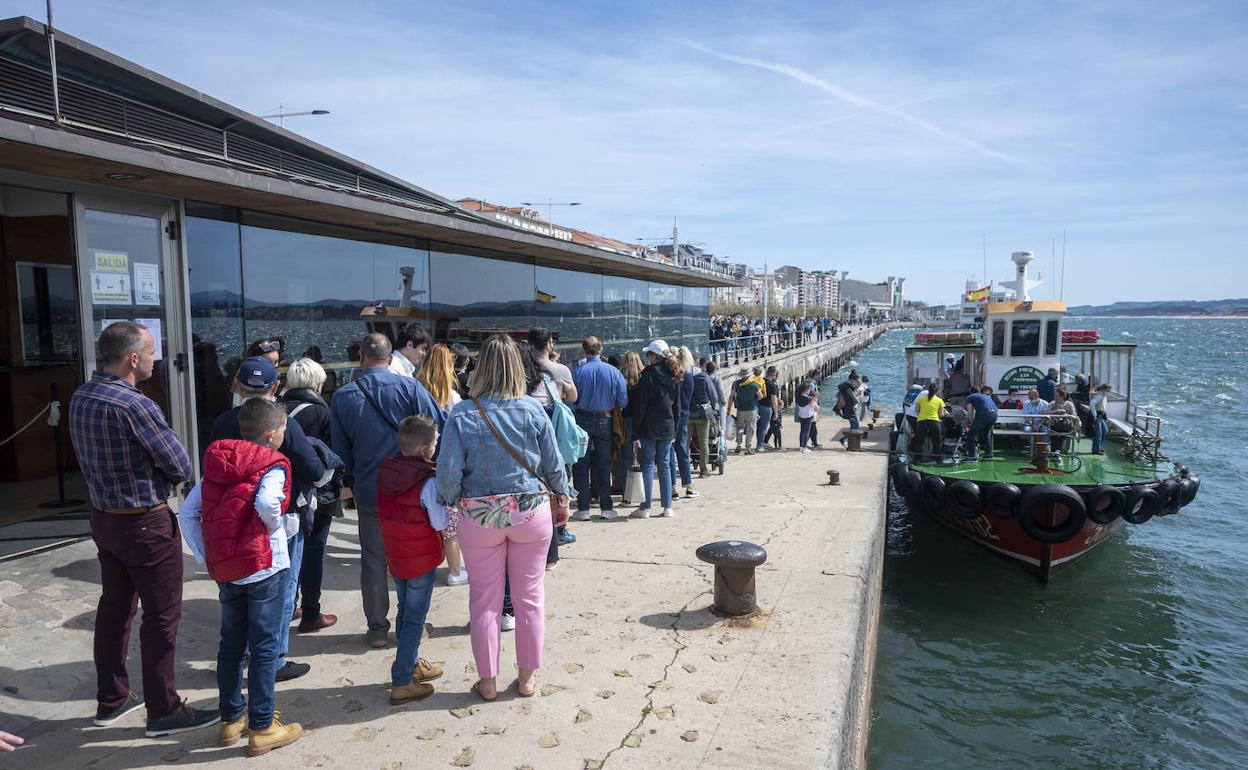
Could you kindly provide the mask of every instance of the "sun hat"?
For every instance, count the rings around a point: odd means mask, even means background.
[[[642,353],[654,353],[655,355],[664,356],[668,355],[670,349],[668,345],[664,340],[658,339],[652,341],[643,349]]]

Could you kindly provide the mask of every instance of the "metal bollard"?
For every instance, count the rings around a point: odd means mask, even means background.
[[[840,481],[840,474],[838,470],[828,470],[827,473],[829,480],[828,485],[832,486],[839,485]]]
[[[696,550],[697,559],[715,565],[714,596],[711,611],[718,616],[739,617],[750,615],[757,611],[757,599],[755,585],[755,568],[766,561],[766,552],[761,546],[748,542],[732,540],[715,542],[703,545]]]
[[[861,451],[862,432],[858,430],[850,430],[846,432],[847,442],[847,450],[855,452]]]

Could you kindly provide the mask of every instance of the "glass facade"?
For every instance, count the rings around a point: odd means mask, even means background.
[[[574,345],[589,333],[601,337],[608,355],[641,348],[652,338],[663,338],[671,345],[687,344],[697,355],[706,354],[709,317],[709,288],[686,288],[613,276],[546,267],[444,244],[343,229],[187,202],[186,234],[200,435],[230,403],[228,383],[249,341],[281,338],[283,363],[305,354],[320,361],[332,375],[326,389],[333,389],[336,371],[350,368],[347,347],[368,330],[360,311],[377,306],[397,307],[406,292],[409,311],[401,317],[424,322],[439,342],[464,342],[472,349],[494,332],[523,332],[536,325],[559,331],[562,345]]]

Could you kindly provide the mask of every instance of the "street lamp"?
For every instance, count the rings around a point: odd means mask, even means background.
[[[275,118],[279,119],[279,126],[284,127],[284,118],[296,116],[314,116],[329,115],[330,111],[322,109],[318,109],[288,112],[284,110],[284,105],[279,105],[277,109],[269,113],[258,116],[263,119],[270,119]]]
[[[580,202],[553,202],[553,200],[548,198],[547,202],[521,202],[521,205],[529,207],[546,205],[548,209],[548,224],[551,229],[551,237],[554,237],[553,207],[557,205],[560,206],[568,206],[570,207],[582,205]]]

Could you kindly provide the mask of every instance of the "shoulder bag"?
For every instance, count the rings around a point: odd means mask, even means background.
[[[537,472],[502,436],[493,423],[488,414],[476,398],[472,398],[471,401],[480,413],[485,423],[498,442],[511,457],[523,468],[538,479],[553,500],[559,497],[549,485],[542,475]]]

